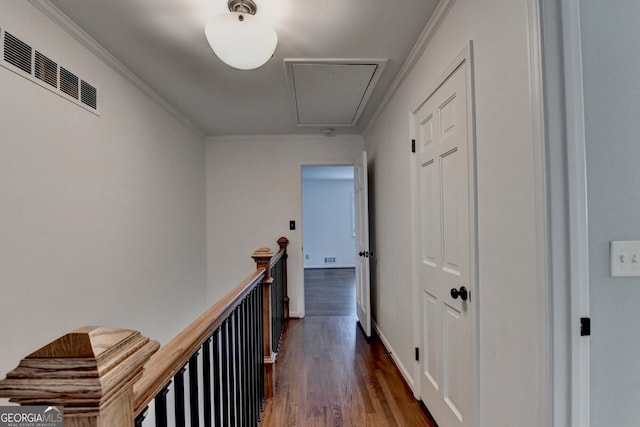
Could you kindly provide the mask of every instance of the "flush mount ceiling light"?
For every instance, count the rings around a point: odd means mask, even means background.
[[[257,6],[253,0],[228,0],[229,12],[213,17],[206,23],[205,32],[208,42],[216,55],[224,62],[232,67],[243,70],[248,70],[260,67],[272,57],[277,44],[277,35],[273,28],[255,16]]]

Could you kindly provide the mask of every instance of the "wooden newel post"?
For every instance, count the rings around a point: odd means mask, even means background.
[[[283,283],[284,305],[284,318],[285,320],[289,319],[289,303],[288,288],[287,277],[288,279],[287,262],[288,256],[287,252],[287,248],[289,241],[286,237],[282,237],[277,241],[279,246],[280,250],[284,251],[283,276]]]
[[[83,327],[63,336],[24,358],[16,369],[8,373],[6,378],[0,382],[0,396],[22,405],[64,406],[64,427],[110,427],[117,426],[134,427],[133,385],[142,374],[144,365],[152,354],[158,350],[160,344],[147,338],[136,331],[106,327]]]
[[[265,397],[269,398],[273,397],[275,390],[275,363],[277,355],[273,352],[272,343],[272,320],[271,287],[273,280],[271,273],[270,262],[274,254],[272,250],[268,248],[260,248],[255,251],[252,256],[256,263],[258,269],[265,268],[265,275],[262,283],[263,295],[263,344],[265,388]]]

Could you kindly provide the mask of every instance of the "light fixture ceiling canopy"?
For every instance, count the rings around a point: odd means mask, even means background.
[[[277,44],[277,35],[273,28],[256,16],[257,6],[253,0],[228,0],[229,12],[210,18],[205,27],[206,37],[215,54],[225,63],[237,69],[248,70],[260,67],[272,57]]]
[[[229,11],[234,12],[249,13],[247,14],[255,15],[257,11],[257,7],[256,3],[252,0],[229,0],[228,5]]]

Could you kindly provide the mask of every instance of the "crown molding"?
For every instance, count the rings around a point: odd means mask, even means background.
[[[28,0],[31,5],[37,9],[59,27],[66,32],[98,58],[136,87],[142,92],[202,139],[206,137],[204,131],[197,126],[163,98],[103,47],[94,39],[48,0]]]
[[[412,70],[422,54],[431,41],[456,0],[441,0],[437,5],[435,10],[408,56],[400,70],[396,76],[378,107],[375,111],[364,129],[363,134],[367,134],[371,129],[378,117],[386,107],[388,103]]]

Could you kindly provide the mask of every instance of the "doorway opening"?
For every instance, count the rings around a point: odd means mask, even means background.
[[[354,202],[354,166],[315,165],[302,167],[302,223],[303,243],[305,316],[356,316],[355,267],[356,262]]]

